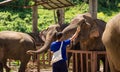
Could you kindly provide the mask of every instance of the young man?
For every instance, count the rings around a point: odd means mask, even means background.
[[[80,30],[80,27],[78,27],[74,35],[69,39],[62,41],[61,39],[63,35],[62,32],[58,32],[56,35],[57,41],[51,43],[51,44],[50,48],[53,53],[53,57],[55,58],[55,56],[54,56],[56,52],[61,51],[59,52],[62,52],[58,54],[57,52],[56,57],[61,58],[59,57],[61,53],[61,57],[62,57],[59,61],[55,62],[52,64],[53,72],[68,72],[66,61],[67,60],[66,53],[66,48],[68,44],[69,46],[70,42],[71,42],[77,37]],[[53,59],[52,58],[52,60],[53,60]]]

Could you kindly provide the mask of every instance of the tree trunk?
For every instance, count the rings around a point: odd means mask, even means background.
[[[36,5],[32,7],[32,13],[33,11],[32,17],[32,21],[33,19],[32,24],[32,31],[33,33],[37,33],[38,29],[37,27],[38,21],[38,17],[37,19],[38,15],[38,9]]]
[[[61,27],[61,25],[62,23],[63,25],[65,17],[64,8],[60,8],[62,9],[58,9],[56,13],[57,13],[58,23]]]
[[[95,0],[89,0],[89,11],[93,18],[93,19],[97,19],[97,8],[98,4],[96,3],[99,1]]]

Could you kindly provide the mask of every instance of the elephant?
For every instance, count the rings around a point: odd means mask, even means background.
[[[92,19],[91,15],[88,13],[84,13],[86,14],[80,14],[76,16],[78,17],[73,18],[73,19],[70,23],[66,28],[62,30],[63,35],[62,40],[64,40],[70,38],[75,32],[77,28],[77,26],[80,26],[81,30],[79,35],[73,43],[73,47],[71,47],[71,49],[75,49],[76,46],[81,48],[79,50],[94,51],[105,51],[105,48],[101,40],[101,37],[105,27],[106,23],[104,21],[97,19]],[[42,37],[44,38],[46,37],[44,46],[40,49],[39,49],[36,51],[31,51],[34,53],[41,53],[45,51],[49,48],[51,43],[56,40],[55,35],[56,32],[59,32],[57,31],[53,28],[51,30],[53,31],[48,30],[51,28],[47,29],[48,32],[46,36]],[[79,42],[79,46],[78,44]]]
[[[35,41],[36,46],[42,46],[40,45],[44,44],[44,42],[40,36],[40,33],[38,32],[34,33],[28,33]]]
[[[72,20],[69,26],[68,26],[62,31],[64,35],[63,36],[63,40],[64,40],[71,37],[74,33],[78,25],[79,27],[80,25],[81,29],[80,33],[78,37],[77,39],[76,37],[75,43],[72,44],[77,44],[78,42],[80,43],[79,48],[79,50],[88,51],[105,51],[105,48],[102,42],[102,35],[106,25],[106,22],[103,21],[99,19],[92,19],[91,15],[88,13],[84,13],[86,14],[80,14],[78,15],[74,18]],[[98,55],[98,62],[100,62],[100,58],[105,64],[105,56],[104,55],[100,56],[102,55]],[[104,63],[104,68],[105,66],[105,65]],[[96,69],[99,70],[99,69],[100,68]],[[98,64],[99,67],[99,63]]]
[[[31,51],[37,54],[39,54],[45,52],[50,48],[50,44],[54,41],[56,40],[55,35],[57,32],[61,32],[64,28],[68,26],[70,24],[62,24],[61,26],[58,24],[55,24],[51,25],[46,29],[42,31],[41,31],[39,35],[41,39],[45,42],[43,46],[37,50],[36,51],[32,50],[28,50],[27,53],[29,54]]]
[[[106,23],[104,21],[97,19],[92,19],[92,18],[89,13],[84,13],[86,14],[82,14],[76,15],[78,16],[74,18],[71,22],[69,26],[68,26],[62,31],[64,35],[63,38],[63,40],[71,37],[74,33],[78,25],[79,26],[80,24],[81,29],[79,37],[76,39],[76,42],[80,42],[81,50],[92,50],[90,51],[95,50],[93,51],[98,50],[96,51],[100,50],[98,51],[104,51],[105,49],[103,44],[101,40],[102,34],[104,30]],[[99,42],[100,43],[96,43],[96,40]],[[92,42],[92,43],[90,42],[91,40]],[[94,41],[95,43],[93,43]]]
[[[105,46],[108,60],[110,67],[111,72],[120,72],[120,56],[119,58],[120,54],[120,48],[119,50],[120,46],[120,13],[118,14],[112,18],[112,19],[108,21],[104,32],[103,33],[102,39],[103,43]]]
[[[32,50],[36,50],[35,42],[33,38],[29,35],[26,33],[11,31],[1,31],[0,34],[0,65],[1,69],[0,67],[0,72],[3,72],[3,66],[6,70],[6,72],[10,72],[10,68],[6,65],[7,61],[7,59],[9,59],[20,60],[21,64],[20,65],[19,71],[17,72],[25,72],[25,71],[27,64],[29,61],[31,57],[31,55],[26,54],[26,51],[31,49]],[[33,56],[34,60],[36,59],[36,55]]]

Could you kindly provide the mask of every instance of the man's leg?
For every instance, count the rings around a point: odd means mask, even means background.
[[[66,61],[61,61],[59,65],[60,69],[59,68],[60,72],[68,72],[68,70],[67,66]]]
[[[58,63],[54,63],[52,66],[52,72],[59,72],[58,66],[60,65]]]

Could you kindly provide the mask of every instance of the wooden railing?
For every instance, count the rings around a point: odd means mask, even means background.
[[[102,69],[106,71],[104,72],[108,72],[108,63],[106,53],[105,51],[87,51],[73,50],[68,50],[67,53],[72,53],[72,57],[71,61],[72,65],[72,72],[97,72],[98,70],[96,69],[100,68],[98,66],[98,61],[97,63],[98,59],[100,59],[104,58],[105,62],[105,67]]]
[[[98,59],[105,58],[105,67],[103,67],[103,70],[106,70],[104,72],[109,72],[108,69],[108,63],[107,56],[105,51],[87,51],[73,50],[67,50],[67,54],[70,53],[71,53],[71,57],[70,62],[69,70],[72,70],[72,72],[99,72],[98,69],[99,68],[98,64],[97,60],[98,62]],[[39,68],[44,66],[45,67],[51,66],[51,61],[50,63],[52,55],[50,51],[49,51],[45,53],[43,53],[37,56],[39,57],[37,61],[38,67],[38,71],[41,69]],[[100,71],[102,72],[104,71]]]
[[[97,72],[99,67],[98,66],[98,61],[97,63],[98,59],[104,58],[105,62],[105,67],[102,67],[105,72],[108,72],[108,63],[106,53],[105,51],[87,51],[73,50],[67,50],[67,54],[70,53],[72,54],[70,61],[70,67],[72,68],[68,68],[72,70],[72,72]],[[49,50],[47,53],[45,53],[41,54],[39,59],[40,59],[39,63],[40,61],[40,66],[51,66],[50,62],[51,60],[52,55],[51,54]]]

